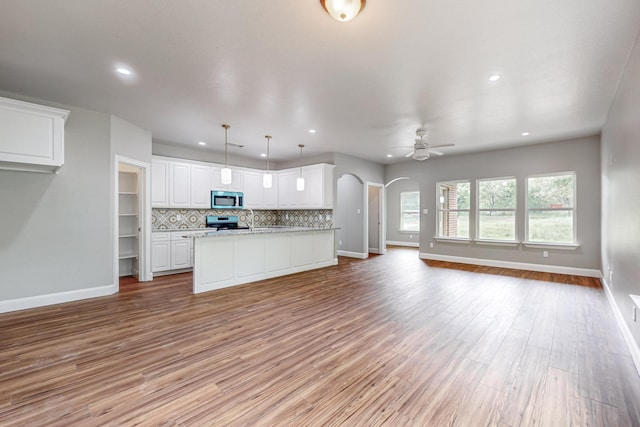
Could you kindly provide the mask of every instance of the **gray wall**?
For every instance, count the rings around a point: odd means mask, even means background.
[[[338,153],[334,153],[334,199],[336,227],[348,227],[348,230],[339,230],[337,234],[338,240],[342,239],[343,244],[337,246],[339,250],[354,252],[364,254],[369,253],[366,241],[368,230],[365,230],[365,219],[368,211],[368,207],[365,197],[365,187],[367,182],[384,184],[384,165]],[[359,181],[359,186],[356,193],[356,187],[354,181]],[[360,209],[360,215],[356,212]]]
[[[335,232],[338,240],[337,245],[338,250],[352,252],[362,254],[369,253],[365,250],[364,233],[364,220],[365,216],[364,203],[364,185],[356,176],[349,174],[345,174],[337,180],[337,203],[334,216],[335,220],[335,226],[340,228]]]
[[[213,163],[224,164],[224,146],[219,147],[222,151],[212,151],[204,149],[192,148],[185,146],[177,146],[154,140],[152,144],[152,150],[154,155],[178,158]],[[235,153],[240,150],[247,150],[247,148],[231,148],[228,153],[228,164],[232,169],[233,166],[260,169],[266,169],[266,159],[259,157],[260,153],[255,153],[255,158],[236,155]],[[282,168],[275,162],[270,160],[270,168],[276,170]]]
[[[386,213],[387,217],[387,224],[386,237],[387,241],[391,241],[418,244],[420,237],[420,232],[409,233],[405,232],[400,232],[400,193],[408,191],[420,191],[420,185],[416,180],[410,179],[406,179],[393,182],[386,189],[387,209]],[[421,215],[421,220],[425,219]]]
[[[387,183],[396,177],[407,176],[419,182],[421,195],[421,210],[427,208],[429,213],[421,216],[420,252],[454,256],[591,269],[600,269],[600,136],[591,136],[564,141],[486,152],[431,159],[423,162],[411,161],[388,166],[386,179]],[[475,205],[475,190],[474,179],[515,176],[517,180],[517,238],[524,241],[524,196],[525,180],[528,175],[558,172],[577,171],[577,237],[581,246],[576,251],[549,250],[549,258],[543,258],[542,249],[484,246],[474,244],[466,245],[436,242],[433,238],[436,233],[436,199],[435,194],[437,181],[468,179],[472,184],[472,211]],[[389,199],[388,212],[398,209],[399,200]],[[434,248],[429,248],[429,243],[434,243]],[[472,219],[471,229],[475,229]]]
[[[113,284],[113,258],[110,144],[110,117],[104,114],[11,94],[1,94],[7,97],[71,110],[65,128],[65,164],[57,175],[0,170],[0,198],[2,205],[0,212],[0,300],[6,300],[104,286]]]
[[[633,306],[629,294],[640,295],[640,142],[640,47],[637,39],[602,133],[602,220],[602,257],[603,275],[609,285],[615,300],[636,341],[640,345],[640,323],[632,321]],[[609,268],[614,273],[609,278]]]
[[[151,164],[152,146],[152,139],[151,132],[140,128],[115,116],[111,116],[111,151],[113,155],[119,155]]]

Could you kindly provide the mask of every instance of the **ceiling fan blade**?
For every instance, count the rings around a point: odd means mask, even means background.
[[[230,146],[239,148],[243,148],[245,146],[243,145],[230,142],[226,143]]]
[[[412,151],[405,155],[404,157],[407,157],[405,158],[413,156],[414,152],[413,149]]]
[[[429,153],[434,155],[441,156],[444,154],[443,152],[429,148]]]
[[[430,145],[429,148],[437,148],[444,147],[455,146],[455,144],[440,144],[438,145]]]

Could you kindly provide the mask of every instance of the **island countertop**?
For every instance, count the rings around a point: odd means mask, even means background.
[[[268,226],[264,227],[255,227],[251,229],[232,229],[216,231],[214,230],[199,232],[192,232],[183,236],[185,238],[191,238],[195,239],[207,237],[221,237],[243,235],[265,234],[270,233],[308,232],[337,230],[337,227],[319,227],[273,226]]]

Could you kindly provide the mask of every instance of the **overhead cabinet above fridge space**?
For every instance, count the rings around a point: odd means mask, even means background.
[[[57,172],[64,163],[64,125],[70,111],[51,107],[0,97],[0,169],[36,172]]]
[[[245,207],[255,209],[333,209],[333,165],[320,164],[279,171],[272,171],[273,183],[271,188],[264,188],[262,184],[262,170],[243,168],[232,168],[232,183],[224,186],[220,180],[221,165],[157,156],[152,158],[152,208],[208,209],[211,205],[210,196],[211,190],[222,191],[237,191],[244,192]],[[305,180],[305,190],[300,192],[296,190],[296,180],[301,173]]]

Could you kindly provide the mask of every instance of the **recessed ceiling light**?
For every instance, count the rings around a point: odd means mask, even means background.
[[[528,136],[531,134],[528,132],[522,132],[521,135],[524,136]]]
[[[392,154],[387,154],[386,157],[389,158],[393,157]]]
[[[313,134],[317,132],[316,131],[315,129],[310,129],[308,132]]]
[[[261,152],[260,157],[266,157],[267,156],[266,153],[262,153]]]
[[[204,146],[207,144],[205,142],[201,141],[199,141],[198,144],[202,146]]]
[[[498,81],[499,79],[500,81],[501,76],[497,74],[496,74],[489,76],[489,81],[494,82]]]
[[[122,67],[118,67],[117,69],[116,67],[116,72],[117,72],[122,75],[128,76],[132,74],[132,71],[126,68]]]

